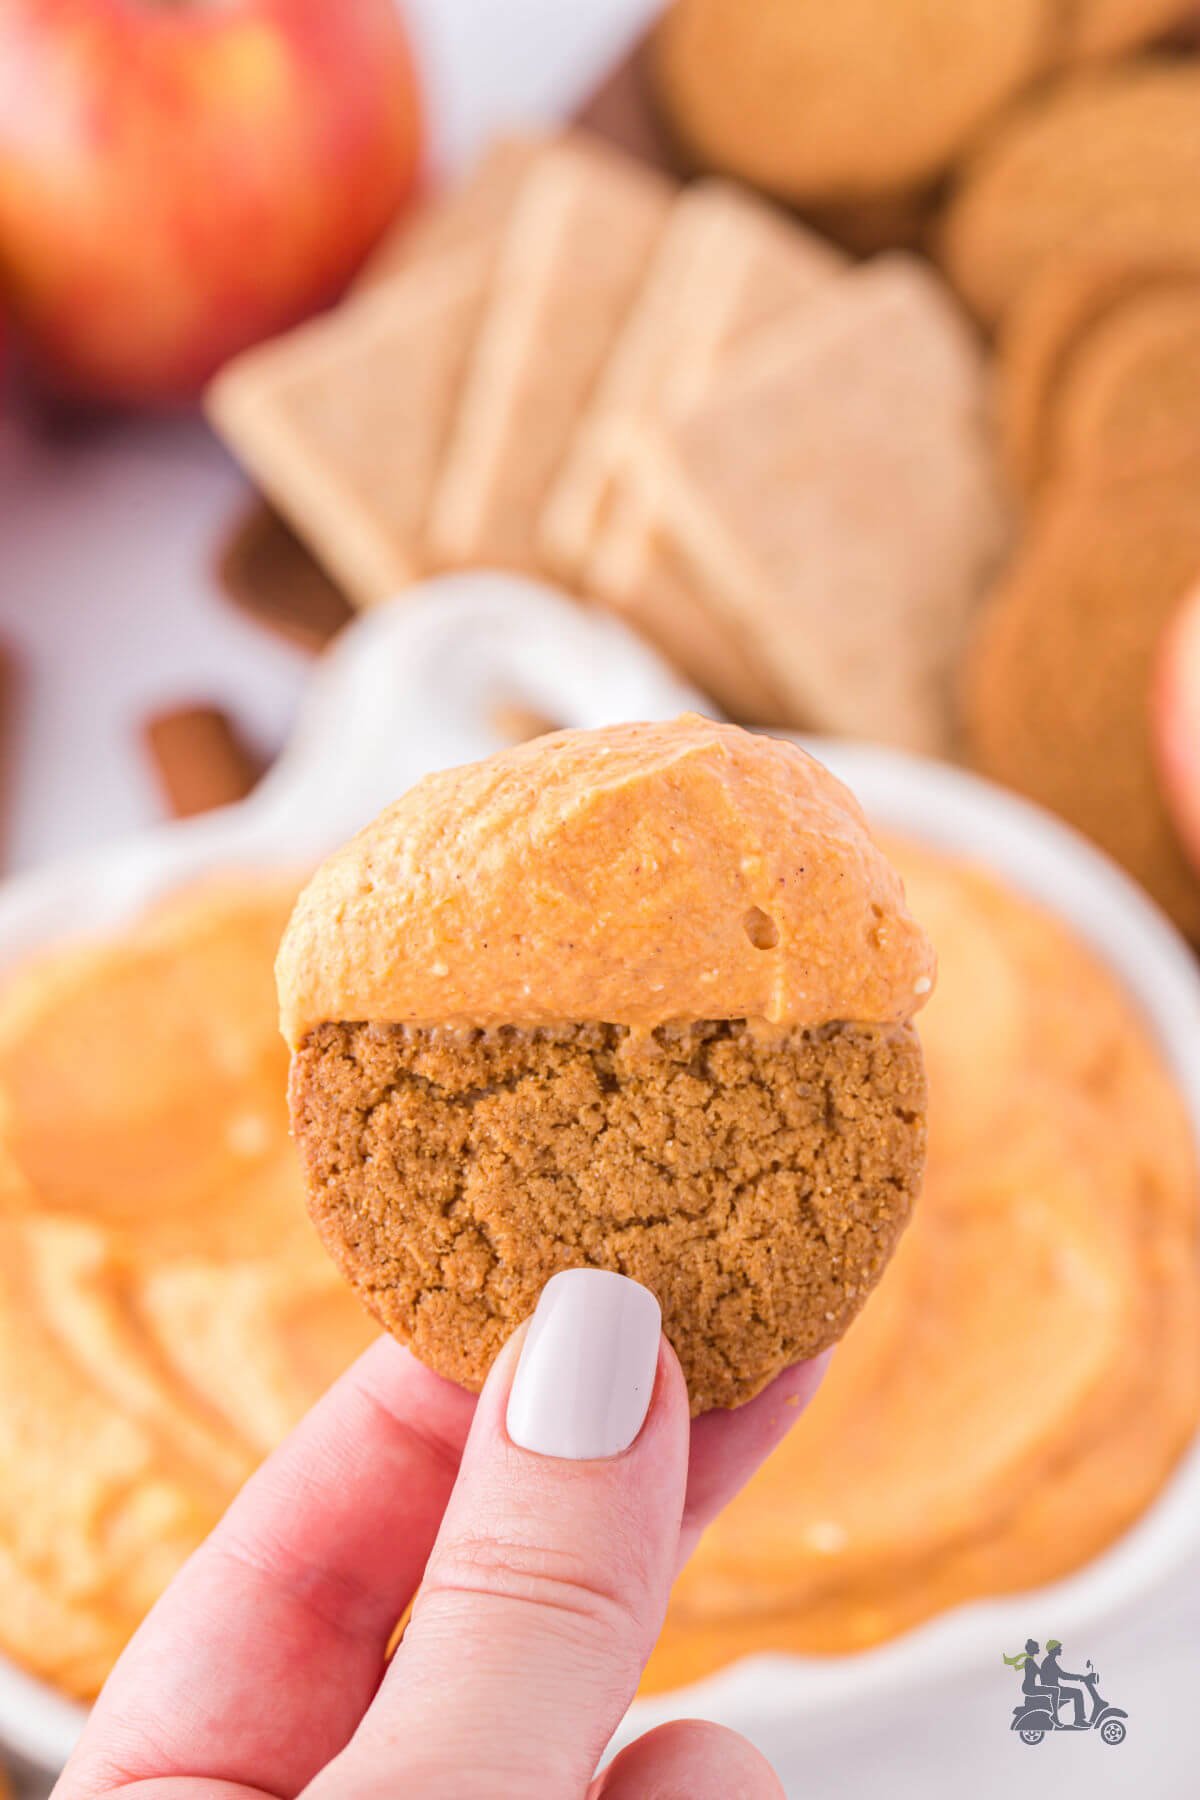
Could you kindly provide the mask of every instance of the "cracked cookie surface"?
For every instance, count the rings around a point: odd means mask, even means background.
[[[710,1021],[637,1035],[615,1025],[457,1030],[363,1023],[324,1024],[309,1033],[292,1061],[291,1101],[313,1218],[330,1252],[381,1323],[438,1372],[477,1390],[498,1350],[556,1271],[581,1264],[614,1268],[650,1286],[662,1303],[665,1328],[687,1376],[693,1413],[747,1401],[788,1364],[814,1355],[841,1336],[886,1265],[918,1189],[924,1153],[925,1087],[920,1048],[912,1026],[834,1025],[763,1038],[741,1021]]]

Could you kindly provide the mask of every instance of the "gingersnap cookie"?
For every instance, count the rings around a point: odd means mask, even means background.
[[[1181,255],[1195,258],[1200,245],[1200,61],[1159,56],[1078,74],[1039,91],[1005,116],[967,166],[939,233],[939,255],[952,281],[982,321],[995,326],[1029,283],[1054,260],[1081,252],[1162,260]]]
[[[553,1273],[577,1265],[615,1268],[654,1289],[689,1383],[693,1412],[745,1402],[789,1363],[815,1355],[844,1332],[883,1270],[919,1188],[924,1139],[924,1066],[911,1019],[932,987],[932,953],[850,793],[797,747],[690,716],[671,722],[551,734],[473,765],[428,776],[320,869],[298,903],[277,962],[283,1031],[292,1049],[291,1106],[313,1217],[326,1246],[372,1312],[432,1368],[474,1389]]]
[[[942,0],[846,0],[832,7],[823,0],[760,0],[751,8],[741,0],[676,0],[661,23],[653,50],[658,101],[685,151],[702,166],[737,176],[788,201],[831,204],[899,193],[931,180],[946,168],[994,112],[1044,67],[1054,49],[1054,9],[1048,0],[958,0],[950,7]]]
[[[1051,465],[1076,479],[1098,479],[1168,469],[1200,453],[1200,281],[1185,279],[1133,297],[1096,327],[1074,355],[1052,416]]]
[[[1021,290],[1003,321],[997,344],[995,413],[1004,464],[1014,487],[1030,495],[1046,478],[1051,460],[1058,396],[1070,376],[1074,353],[1089,342],[1092,332],[1110,315],[1151,292],[1200,276],[1200,251],[1190,269],[1185,257],[1159,263],[1138,255],[1099,255],[1082,252],[1054,259]]]
[[[1200,455],[1179,468],[1111,483],[1067,483],[1046,495],[1031,533],[986,609],[967,667],[965,710],[969,750],[976,766],[1057,812],[1122,862],[1188,935],[1200,938],[1200,883],[1184,857],[1161,793],[1151,743],[1150,702],[1159,638],[1200,567]]]

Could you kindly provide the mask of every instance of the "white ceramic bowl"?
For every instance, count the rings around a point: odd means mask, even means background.
[[[474,575],[441,579],[354,624],[324,660],[289,749],[250,800],[217,814],[153,830],[134,840],[13,881],[0,890],[0,964],[65,935],[118,924],[162,893],[204,870],[313,860],[350,834],[425,771],[488,753],[499,744],[491,716],[498,702],[520,703],[564,724],[589,727],[622,719],[668,717],[699,702],[641,644],[612,621],[583,613],[544,588],[500,576]],[[975,857],[1063,916],[1113,967],[1141,1006],[1178,1078],[1200,1143],[1200,978],[1188,949],[1148,900],[1105,858],[1048,815],[976,778],[929,761],[867,746],[824,742],[809,745],[855,790],[876,825]],[[668,1717],[705,1715],[769,1741],[778,1756],[794,1723],[798,1744],[804,1721],[995,1661],[998,1646],[1025,1638],[1030,1617],[1049,1618],[1067,1641],[1142,1592],[1200,1549],[1200,1445],[1195,1445],[1153,1507],[1113,1548],[1049,1590],[956,1608],[883,1647],[845,1658],[756,1657],[744,1660],[692,1687],[633,1706],[620,1740]],[[0,1659],[0,1741],[43,1768],[59,1768],[82,1725],[84,1710]]]

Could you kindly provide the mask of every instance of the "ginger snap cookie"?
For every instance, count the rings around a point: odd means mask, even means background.
[[[1194,257],[1200,249],[1200,61],[1159,56],[1077,74],[1038,91],[1007,114],[968,163],[939,234],[939,255],[952,281],[982,321],[994,327],[1032,279],[1055,260],[1082,252],[1163,260],[1180,255]]]
[[[1151,699],[1160,637],[1200,567],[1200,455],[1174,470],[1108,483],[1065,483],[1044,498],[1031,532],[986,609],[966,668],[965,711],[969,750],[976,767],[1056,811],[1126,866],[1189,937],[1200,938],[1200,881],[1185,859],[1160,791],[1152,744]]]
[[[1052,456],[1056,406],[1061,388],[1069,379],[1075,354],[1110,315],[1164,287],[1200,278],[1200,248],[1191,264],[1185,256],[1158,263],[1138,255],[1099,255],[1083,253],[1057,258],[1023,288],[1005,317],[997,340],[995,413],[1004,466],[1015,489],[1031,495],[1046,478]]]
[[[1169,469],[1200,453],[1200,280],[1184,280],[1136,295],[1095,328],[1072,359],[1053,414],[1049,453],[1052,467],[1077,479],[1097,479]]]
[[[781,198],[800,203],[838,203],[900,192],[933,179],[952,162],[992,114],[1046,66],[1055,46],[1054,7],[1045,0],[954,0],[892,0],[884,7],[875,0],[760,0],[751,8],[741,0],[676,0],[659,28],[653,52],[658,100],[684,149],[700,165],[737,176]]]
[[[292,1050],[291,1109],[313,1218],[329,1251],[372,1312],[432,1368],[474,1389],[551,1274],[573,1266],[607,1266],[639,1279],[657,1294],[697,1412],[747,1401],[789,1363],[815,1355],[842,1334],[882,1272],[916,1197],[924,1151],[924,1073],[912,1019],[932,987],[933,955],[851,794],[797,747],[690,716],[671,722],[548,735],[473,765],[428,776],[319,870],[299,901],[277,961],[282,1028]]]

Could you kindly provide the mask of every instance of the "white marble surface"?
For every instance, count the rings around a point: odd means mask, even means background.
[[[6,866],[23,867],[111,838],[159,815],[158,803],[137,746],[135,725],[148,709],[195,697],[226,704],[266,750],[282,742],[305,678],[307,659],[254,629],[222,601],[209,572],[212,544],[241,487],[239,476],[199,424],[126,425],[53,445],[36,442],[12,419],[0,420],[0,639],[15,652],[21,669]],[[994,1673],[950,1682],[899,1706],[873,1707],[854,1721],[780,1728],[763,1746],[776,1757],[792,1796],[888,1795],[890,1800],[971,1794],[975,1800],[999,1800],[1047,1788],[1066,1800],[1095,1800],[1137,1789],[1150,1800],[1180,1800],[1197,1792],[1192,1691],[1200,1666],[1200,1568],[1067,1650],[1070,1658],[1090,1655],[1104,1673],[1103,1691],[1131,1712],[1129,1740],[1112,1750],[1092,1736],[1063,1736],[1026,1749],[1006,1730],[1014,1683],[996,1644]],[[409,0],[438,128],[437,160],[453,165],[496,123],[553,115],[582,93],[650,5],[639,0]],[[1054,1634],[1055,1620],[1029,1619],[1034,1636]]]

